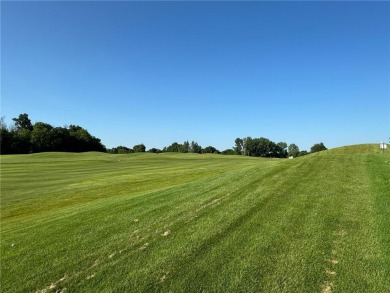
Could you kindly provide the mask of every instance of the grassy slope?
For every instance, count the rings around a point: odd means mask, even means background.
[[[2,157],[1,247],[2,291],[33,291],[40,289],[55,291],[62,287],[70,291],[187,291],[334,292],[388,292],[390,265],[390,200],[388,196],[390,167],[390,154],[375,153],[376,146],[357,146],[333,150],[293,160],[267,160],[237,157],[182,155],[141,155],[119,156],[99,154],[40,154],[29,156]]]

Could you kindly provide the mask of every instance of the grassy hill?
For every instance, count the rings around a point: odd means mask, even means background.
[[[358,145],[353,145],[340,147],[329,150],[326,152],[321,152],[321,154],[329,155],[330,154],[344,154],[348,155],[357,154],[365,154],[382,153],[382,151],[379,144],[362,144]],[[390,150],[386,149],[386,153]]]
[[[105,292],[159,291],[188,292],[389,292],[390,260],[390,152],[383,154],[373,145],[361,145],[335,149],[291,160],[250,158],[238,156],[176,154],[134,154],[128,155],[49,153],[1,157],[1,292],[74,292],[78,291]]]

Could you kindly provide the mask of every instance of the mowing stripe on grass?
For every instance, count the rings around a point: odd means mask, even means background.
[[[389,254],[389,210],[387,188],[389,155],[354,153],[350,147],[350,152],[326,152],[292,160],[273,160],[229,158],[219,156],[204,160],[201,156],[171,155],[156,162],[153,156],[128,156],[126,165],[118,169],[114,163],[103,171],[120,181],[120,185],[108,184],[100,195],[94,198],[87,187],[78,189],[79,197],[86,196],[88,200],[42,210],[38,213],[19,213],[13,205],[23,208],[24,203],[7,198],[13,216],[3,219],[1,232],[2,292],[48,290],[120,292],[127,291],[228,292],[388,292]],[[141,189],[133,190],[131,180],[156,173],[156,177],[163,175],[162,160],[172,171],[176,168],[185,174],[176,182],[174,172],[165,174],[166,178],[161,179],[162,189],[156,183],[147,191],[148,180],[143,181]],[[108,157],[92,155],[94,159],[78,167],[90,169],[90,177],[103,175],[93,166]],[[73,193],[65,188],[60,202]],[[58,163],[56,173],[68,168]],[[6,179],[12,181],[17,174],[11,172]],[[19,190],[28,194],[26,186],[20,185]],[[77,177],[69,177],[68,182],[77,183]],[[128,181],[120,179],[128,172]],[[56,160],[56,155],[50,155],[48,160]],[[137,167],[131,168],[132,159]],[[192,167],[194,173],[184,169]],[[175,184],[163,185],[171,180]],[[42,185],[49,191],[53,187]],[[35,203],[29,196],[26,200]]]

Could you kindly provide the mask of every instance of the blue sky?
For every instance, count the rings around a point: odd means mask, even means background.
[[[76,124],[86,128],[92,134],[100,138],[107,147],[144,143],[147,148],[167,146],[175,141],[194,140],[204,147],[212,145],[221,150],[232,147],[236,137],[266,137],[276,142],[296,143],[302,149],[309,149],[314,143],[323,142],[329,147],[361,143],[377,142],[390,137],[390,2],[68,2],[1,2],[1,114],[9,122],[21,113],[28,113],[33,122],[42,121],[57,126]]]

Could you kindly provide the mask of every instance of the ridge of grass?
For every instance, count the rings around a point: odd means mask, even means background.
[[[357,154],[367,154],[382,153],[382,151],[380,148],[380,144],[361,144],[357,145],[352,145],[339,147],[331,149],[326,152],[321,152],[318,154],[330,154],[328,153],[337,154],[344,154],[348,155]],[[389,153],[389,149],[385,149],[385,153]]]

